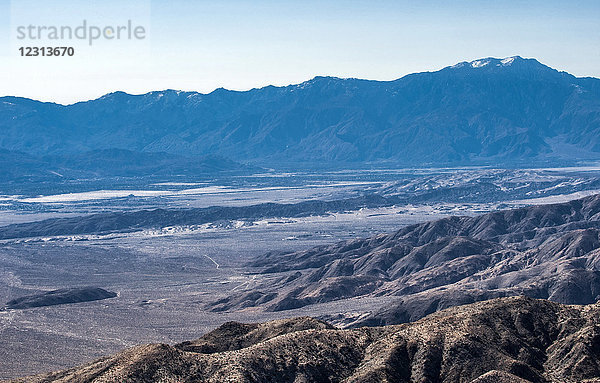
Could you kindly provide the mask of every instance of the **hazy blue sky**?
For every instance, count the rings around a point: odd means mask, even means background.
[[[600,0],[570,1],[465,0],[447,1],[390,1],[386,0],[354,1],[280,1],[256,0],[252,1],[116,0],[91,1],[75,0],[2,0],[0,4],[0,95],[16,95],[64,103],[94,98],[115,90],[138,93],[167,88],[208,92],[218,87],[243,90],[270,84],[279,85],[302,82],[317,75],[391,80],[412,72],[434,70],[463,61],[492,56],[501,57],[516,55],[536,58],[547,65],[581,76],[600,76]],[[16,39],[16,27],[24,25],[79,25],[83,19],[98,25],[122,25],[129,20],[148,29],[147,38],[139,41],[98,41],[91,47],[84,42],[28,41]],[[20,57],[18,51],[20,45],[73,45],[76,49],[75,57]]]

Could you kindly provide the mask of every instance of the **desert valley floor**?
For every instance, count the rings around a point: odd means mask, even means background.
[[[260,322],[276,319],[309,316],[331,320],[362,317],[377,310],[392,299],[389,295],[366,295],[309,304],[285,310],[271,310],[259,305],[236,304],[229,309],[216,311],[211,304],[220,299],[248,292],[269,278],[246,267],[249,262],[271,252],[299,252],[318,246],[393,232],[409,225],[452,216],[475,216],[494,211],[532,205],[563,202],[592,195],[600,191],[600,168],[504,170],[487,168],[371,170],[326,173],[320,175],[279,173],[273,172],[252,177],[202,180],[128,180],[124,188],[122,180],[97,181],[90,190],[84,183],[34,190],[3,190],[0,204],[0,304],[24,296],[57,289],[92,286],[116,292],[118,297],[89,302],[0,311],[0,378],[9,378],[67,368],[142,343],[175,343],[197,338],[227,321]],[[204,209],[212,206],[238,208],[242,210],[218,210],[216,218],[172,224],[142,226],[127,215],[141,210],[166,209]],[[96,228],[93,214],[105,214],[97,220],[115,222],[113,229]],[[265,203],[274,203],[263,216],[246,207]],[[307,201],[326,201],[325,206],[303,205]],[[340,327],[349,323],[339,320]]]

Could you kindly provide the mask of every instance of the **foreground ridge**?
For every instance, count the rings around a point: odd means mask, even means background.
[[[313,318],[284,319],[260,324],[228,323],[197,340],[176,345],[156,344],[135,347],[80,367],[44,375],[20,379],[13,382],[306,382],[497,382],[600,382],[600,306],[596,304],[585,306],[568,306],[548,301],[521,297],[509,297],[490,300],[440,311],[411,324],[341,330]]]

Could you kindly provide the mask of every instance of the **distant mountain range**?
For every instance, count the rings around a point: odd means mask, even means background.
[[[260,164],[302,163],[306,164],[379,162],[413,165],[451,164],[547,162],[600,159],[600,79],[580,78],[553,69],[535,60],[516,56],[504,59],[490,58],[461,63],[438,71],[413,74],[387,82],[327,77],[317,77],[301,84],[282,87],[270,86],[243,92],[218,89],[208,94],[170,90],[137,95],[120,92],[108,94],[98,99],[66,106],[13,97],[0,97],[0,148],[36,156],[77,154],[97,150],[122,149],[134,152],[163,152],[187,157],[213,155]]]
[[[530,383],[597,382],[599,374],[600,308],[598,304],[587,306],[565,306],[547,301],[516,297],[492,300],[449,309],[407,325],[341,330],[321,321],[306,317],[253,324],[229,322],[196,340],[173,345],[153,344],[130,348],[115,355],[102,358],[82,366],[47,374],[16,379],[11,382],[201,382],[285,382],[406,383],[410,382],[471,383]]]

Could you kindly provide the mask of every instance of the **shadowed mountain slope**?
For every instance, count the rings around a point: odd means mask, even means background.
[[[495,383],[510,382],[597,382],[600,375],[600,327],[598,306],[565,306],[552,302],[521,297],[511,297],[452,308],[429,316],[417,322],[403,325],[345,330],[334,329],[322,322],[307,318],[290,319],[251,325],[229,323],[197,340],[173,346],[158,344],[135,347],[80,367],[36,377],[24,378],[18,382],[198,382],[389,382]]]

